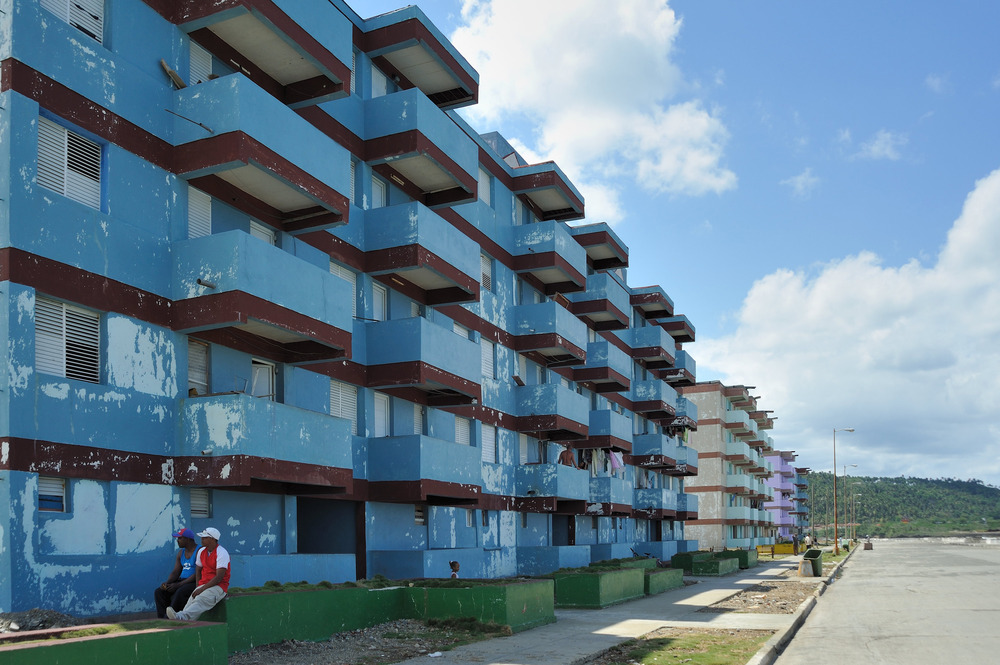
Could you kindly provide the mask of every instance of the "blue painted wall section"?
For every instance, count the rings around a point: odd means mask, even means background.
[[[479,74],[415,5],[365,20],[342,0],[259,0],[252,10],[146,0],[107,1],[97,31],[82,28],[32,2],[0,1],[0,344],[7,354],[0,380],[0,580],[0,613],[42,607],[82,616],[150,612],[153,590],[171,569],[176,529],[217,527],[233,558],[233,586],[255,586],[272,579],[340,582],[365,577],[447,577],[453,559],[468,579],[540,574],[640,551],[662,558],[698,547],[684,536],[684,521],[697,518],[698,498],[684,494],[684,479],[697,472],[697,454],[684,444],[698,413],[675,389],[695,381],[695,361],[682,349],[695,331],[662,288],[628,286],[628,248],[607,224],[587,222],[582,195],[556,163],[528,164],[499,133],[481,135],[453,111],[478,99]],[[210,61],[211,77],[200,83],[191,67],[200,59]],[[59,145],[47,143],[48,122],[59,128]],[[253,41],[232,38],[242,30],[256,30]]]

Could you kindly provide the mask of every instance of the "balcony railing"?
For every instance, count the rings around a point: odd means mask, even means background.
[[[589,424],[589,400],[573,391],[558,384],[537,384],[514,387],[517,410],[517,431],[534,435],[540,438],[554,440],[570,440],[586,438]]]
[[[569,366],[583,364],[586,358],[587,336],[586,325],[553,300],[534,304],[518,305],[513,308],[513,324],[512,332],[515,336],[514,345],[515,350],[522,353],[531,352],[548,366]]]
[[[663,318],[657,321],[658,325],[662,326],[677,342],[684,343],[695,342],[695,328],[685,315],[677,315]]]
[[[422,435],[410,435],[368,439],[368,466],[369,496],[371,500],[412,503],[423,502],[460,504],[478,498],[482,482],[481,452],[479,448]]]
[[[571,227],[570,231],[579,244],[586,249],[590,266],[596,271],[611,270],[628,266],[628,249],[607,223],[597,223]]]
[[[636,513],[648,519],[671,519],[676,517],[678,502],[678,493],[662,488],[636,488],[634,492],[633,506]]]
[[[570,310],[582,319],[588,322],[588,326],[596,330],[616,330],[628,327],[630,320],[629,295],[625,287],[614,275],[607,273],[598,273],[588,276],[585,290],[568,295],[571,302]]]
[[[183,332],[197,332],[199,337],[212,341],[219,336],[237,337],[268,350],[257,353],[273,360],[293,364],[344,357],[351,347],[351,303],[355,296],[347,282],[291,254],[240,231],[229,231],[175,243],[172,288],[174,329]]]
[[[630,512],[632,506],[633,492],[633,485],[624,479],[612,476],[590,478],[590,502],[595,503],[617,505],[625,505]],[[604,514],[611,514],[613,510]]]
[[[617,450],[628,452],[632,451],[632,430],[633,424],[630,417],[608,409],[589,411],[589,428],[587,440],[578,444],[578,447],[595,448],[613,448]]]
[[[677,394],[675,389],[660,379],[655,380],[633,381],[629,397],[633,404],[633,410],[652,420],[665,420],[672,421],[676,414],[675,405],[677,401]]]
[[[629,389],[631,383],[628,377],[631,373],[632,365],[630,358],[618,348],[606,340],[596,341],[587,344],[587,358],[584,366],[574,368],[573,379],[597,393],[620,392]]]
[[[658,375],[673,386],[682,386],[693,385],[696,380],[696,364],[693,358],[685,350],[676,350],[674,365],[670,368],[661,370]]]
[[[547,295],[580,291],[586,287],[586,252],[573,238],[562,223],[552,221],[513,227],[513,271],[525,277]]]
[[[526,196],[543,221],[568,221],[584,218],[584,205],[582,197],[571,182],[554,162],[543,163],[517,167],[513,169],[513,185],[512,190],[514,194]]]
[[[588,499],[590,475],[588,471],[561,464],[530,464],[517,466],[515,470],[515,492],[518,497],[541,497],[582,501]]]
[[[630,328],[616,333],[630,349],[630,355],[633,359],[643,361],[645,368],[652,370],[662,370],[671,368],[675,361],[675,343],[668,333],[658,326],[644,326]]]
[[[657,320],[673,315],[674,305],[672,300],[660,286],[649,286],[643,287],[631,288],[630,303],[641,310],[645,318],[649,320]]]

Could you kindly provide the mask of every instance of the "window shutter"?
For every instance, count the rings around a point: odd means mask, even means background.
[[[519,434],[519,464],[523,465],[528,463],[528,440],[527,435],[523,434]]]
[[[481,289],[485,291],[492,291],[493,267],[493,261],[486,255],[481,253]]]
[[[414,524],[419,525],[426,525],[426,507],[421,505],[414,505]]]
[[[491,176],[486,170],[481,167],[479,168],[478,187],[478,196],[481,201],[488,205],[491,205]]]
[[[386,184],[381,180],[374,176],[373,176],[371,181],[372,185],[372,203],[371,208],[379,208],[387,206]]]
[[[212,73],[212,54],[199,44],[192,40],[189,45],[190,64],[189,73],[189,79],[188,83],[192,85],[209,81]]]
[[[423,413],[424,407],[420,404],[414,403],[414,434],[423,434],[424,430],[423,421]]]
[[[387,314],[388,306],[387,308],[388,293],[386,287],[380,284],[373,284],[373,313],[372,318],[376,321],[384,321],[388,318]]]
[[[491,379],[495,378],[495,344],[489,340],[481,339],[481,359],[482,377]]]
[[[330,273],[348,282],[351,287],[351,311],[353,317],[357,317],[356,277],[355,273],[347,268],[330,261]]]
[[[210,491],[205,488],[191,488],[190,492],[191,514],[191,518],[211,518],[211,508]]]
[[[376,392],[374,395],[374,408],[375,412],[374,417],[373,432],[373,436],[377,438],[382,437],[387,437],[391,435],[390,412],[390,404],[389,397],[385,394]]]
[[[101,43],[103,34],[104,0],[41,0],[41,6],[53,13],[63,21],[83,32]]]
[[[482,440],[481,445],[482,451],[482,461],[489,463],[496,463],[497,459],[496,440],[496,429],[493,425],[482,424]]]
[[[208,345],[199,341],[188,340],[188,388],[196,390],[199,395],[204,395],[208,393]]]
[[[254,396],[272,401],[276,400],[276,368],[273,364],[255,359],[251,360],[251,369],[252,377],[250,394]]]
[[[251,219],[249,228],[251,235],[266,242],[271,245],[275,245],[276,239],[275,233],[273,229],[261,223]]]
[[[351,425],[351,434],[357,435],[357,387],[352,385],[331,379],[330,386],[330,415],[350,421]]]
[[[36,369],[41,372],[94,383],[98,383],[100,378],[100,356],[99,351],[100,323],[99,316],[95,313],[42,297],[37,297],[35,313],[36,335]]]
[[[456,417],[455,423],[456,433],[456,443],[463,445],[470,445],[471,441],[470,436],[470,420],[463,417]]]
[[[466,339],[469,339],[469,329],[462,325],[456,322],[453,322],[453,332],[458,335]]]
[[[350,91],[351,95],[356,94],[356,83],[357,61],[357,51],[352,51],[351,66],[350,73],[351,77],[350,82]]]
[[[355,202],[356,172],[356,163],[353,159],[349,161],[349,202],[354,205]],[[352,78],[352,85],[353,83],[353,76]]]
[[[211,235],[211,196],[193,187],[188,186],[188,238],[196,238]]]
[[[372,66],[372,90],[371,97],[375,98],[383,96],[387,94],[387,79],[384,73]]]
[[[66,512],[65,491],[66,486],[64,478],[38,476],[38,510],[49,512]]]
[[[47,119],[39,117],[38,180],[39,184],[95,209],[100,209],[101,148],[98,144],[75,134]]]

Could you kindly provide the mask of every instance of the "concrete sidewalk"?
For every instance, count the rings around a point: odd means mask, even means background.
[[[772,662],[778,642],[786,641],[815,601],[815,595],[801,605],[794,614],[713,613],[698,611],[757,583],[772,580],[815,583],[818,591],[825,583],[825,578],[783,577],[784,572],[798,569],[801,555],[761,564],[750,570],[719,578],[684,578],[696,584],[600,610],[556,610],[557,622],[508,637],[498,638],[459,647],[433,659],[423,656],[403,661],[406,665],[458,663],[474,663],[478,665],[570,665],[584,662],[623,642],[640,636],[661,627],[725,628],[775,630],[776,634],[751,662],[758,663]]]

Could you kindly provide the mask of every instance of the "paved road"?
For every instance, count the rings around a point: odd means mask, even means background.
[[[776,665],[841,665],[845,663],[925,665],[955,664],[980,665],[1000,663],[1000,546],[975,546],[935,539],[875,541],[871,551],[857,551],[843,566],[842,576],[829,586],[783,653],[775,660]]]

